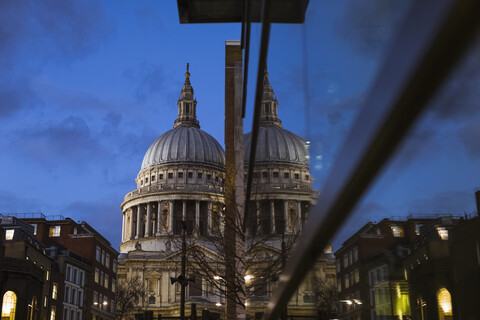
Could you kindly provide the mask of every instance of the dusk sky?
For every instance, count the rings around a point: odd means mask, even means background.
[[[100,232],[118,249],[121,237],[121,204],[125,194],[136,188],[135,178],[139,171],[144,154],[157,137],[172,128],[177,112],[177,103],[184,80],[186,62],[190,63],[191,82],[198,102],[197,114],[201,127],[224,145],[224,92],[225,40],[240,39],[240,24],[207,24],[179,25],[176,1],[66,1],[62,0],[34,1],[1,0],[0,8],[0,213],[41,213],[86,221]],[[381,64],[409,2],[390,0],[345,0],[341,1],[310,1],[305,25],[273,25],[268,58],[270,80],[279,103],[279,115],[285,128],[311,141],[311,168],[317,190],[328,188],[323,182]],[[460,214],[476,212],[473,191],[480,186],[480,121],[479,90],[480,55],[469,54],[416,125],[409,137],[334,241],[334,251],[350,235],[368,221],[378,221],[385,217],[425,213],[449,213]],[[249,88],[245,132],[251,131],[253,90],[261,27],[255,23],[252,27],[252,62],[249,72]]]

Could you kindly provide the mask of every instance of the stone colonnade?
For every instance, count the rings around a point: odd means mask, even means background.
[[[220,219],[218,206],[209,201],[191,200],[169,200],[155,201],[134,205],[126,208],[123,213],[122,230],[122,242],[136,239],[171,234],[180,234],[174,224],[179,221],[187,221],[187,203],[194,201],[195,205],[193,229],[202,231],[200,218],[201,219],[200,207],[207,207],[207,216],[202,218],[207,218],[207,227],[208,233],[215,229],[214,225],[220,223],[218,219]],[[181,203],[181,213],[175,210],[175,202]]]

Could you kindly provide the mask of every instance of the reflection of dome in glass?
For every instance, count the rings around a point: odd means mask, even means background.
[[[255,160],[257,163],[266,162],[284,162],[303,165],[308,165],[308,151],[306,143],[303,139],[291,132],[282,128],[282,124],[278,117],[278,101],[274,97],[274,93],[269,81],[267,71],[264,80],[264,93],[261,107],[258,139]],[[249,163],[251,143],[251,132],[244,135],[245,163]]]
[[[267,161],[285,162],[308,165],[308,161],[307,157],[308,153],[305,141],[293,133],[278,126],[260,126],[259,131],[255,161],[259,163]],[[247,133],[244,138],[245,162],[249,162],[251,141],[251,133]]]
[[[154,165],[161,164],[183,162],[181,163],[196,162],[224,167],[224,150],[216,140],[212,136],[196,127],[186,126],[179,126],[162,135],[150,146],[145,155],[142,164],[142,170]]]

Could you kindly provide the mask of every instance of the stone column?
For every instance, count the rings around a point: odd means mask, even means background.
[[[271,225],[271,233],[274,234],[275,232],[275,213],[274,200],[270,200],[270,207]]]
[[[302,232],[302,220],[301,205],[301,201],[297,201],[297,221],[298,231],[301,232]]]
[[[288,210],[288,201],[286,200],[283,201],[284,207],[284,212],[285,230],[287,232],[292,232],[291,224],[289,223]]]
[[[130,227],[129,234],[128,236],[130,240],[133,239],[134,239],[134,212],[133,207],[131,207],[129,208],[130,212]]]
[[[162,224],[163,222],[161,220],[162,216],[161,207],[161,201],[158,201],[157,204],[157,219],[156,223],[157,223],[156,235],[160,235],[160,234],[162,231]]]
[[[207,213],[208,227],[207,234],[210,235],[212,234],[212,203],[210,202],[208,202],[207,207]]]
[[[126,233],[125,225],[126,217],[125,212],[122,212],[122,242],[124,241],[126,236],[125,231]]]
[[[201,201],[197,200],[195,202],[195,227],[199,230],[200,211],[200,202]]]
[[[186,210],[187,204],[186,200],[183,200],[182,203],[183,204],[182,209],[182,221],[186,221]]]
[[[145,234],[144,236],[147,237],[151,236],[151,229],[152,211],[152,203],[148,202],[150,203],[147,203],[147,219],[146,223]]]
[[[169,217],[170,217],[168,222],[169,232],[172,233],[173,233],[173,221],[174,215],[173,217],[174,205],[174,200],[170,201],[170,208]]]
[[[138,205],[137,206],[137,215],[136,230],[136,234],[135,239],[137,239],[140,237],[142,229],[142,212],[141,208],[142,204]]]

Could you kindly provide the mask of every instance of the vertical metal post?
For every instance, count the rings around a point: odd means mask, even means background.
[[[185,236],[187,227],[186,221],[182,221],[182,240],[181,261],[181,274],[183,277],[184,281],[180,282],[181,288],[181,303],[180,316],[181,320],[185,320],[185,305],[186,285],[188,282],[186,279],[186,240]]]

